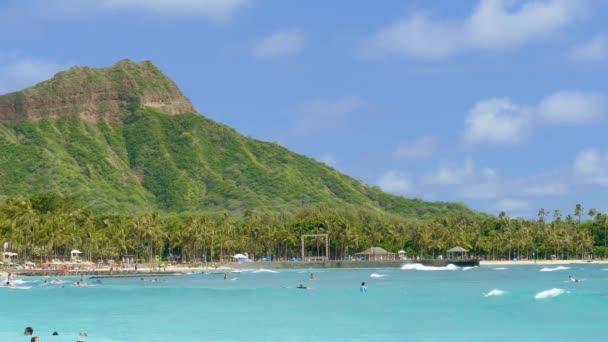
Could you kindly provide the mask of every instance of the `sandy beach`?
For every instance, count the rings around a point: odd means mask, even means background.
[[[512,266],[521,265],[553,265],[576,264],[608,264],[608,260],[589,260],[591,261],[583,260],[577,260],[574,259],[570,260],[530,260],[510,261],[506,260],[502,261],[484,260],[480,261],[480,266],[487,265],[508,265]]]

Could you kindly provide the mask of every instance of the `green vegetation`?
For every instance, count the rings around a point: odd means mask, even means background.
[[[268,210],[284,210],[297,208],[306,203],[322,203],[330,207],[360,207],[396,213],[406,216],[429,217],[450,212],[473,213],[460,203],[434,203],[404,198],[383,193],[310,158],[291,152],[281,146],[245,137],[233,130],[197,114],[165,115],[150,108],[139,108],[124,118],[123,122],[115,123],[105,121],[89,122],[72,115],[53,120],[45,119],[38,121],[25,120],[0,124],[0,196],[30,195],[52,191],[76,197],[97,213],[133,214],[154,209],[160,212],[187,212],[242,211],[246,209]]]
[[[217,258],[217,254],[246,249],[259,255],[266,253],[286,257],[294,254],[300,232],[331,230],[333,257],[342,257],[352,249],[371,243],[400,248],[414,228],[446,216],[474,222],[485,217],[460,203],[429,202],[386,194],[311,158],[294,153],[276,144],[244,137],[232,129],[195,113],[191,104],[171,80],[150,62],[121,61],[107,68],[74,67],[28,89],[0,97],[0,201],[4,200],[0,217],[1,241],[12,241],[14,249],[37,258],[66,253],[72,248],[85,249],[90,257],[115,257],[125,253],[151,256],[178,253],[187,259]]]
[[[405,249],[409,256],[435,257],[456,244],[470,249],[472,254],[488,259],[536,258],[553,259],[607,257],[608,214],[598,214],[595,209],[588,210],[589,220],[576,220],[569,214],[564,221],[556,210],[553,222],[545,222],[546,212],[541,208],[538,220],[511,219],[503,213],[497,217],[480,217],[457,213],[436,216],[433,220],[409,219],[368,209],[331,208],[326,206],[304,206],[294,211],[268,211],[246,210],[239,216],[217,213],[213,215],[163,215],[153,212],[133,216],[111,215],[97,215],[79,208],[82,203],[76,198],[47,193],[27,198],[10,197],[0,205],[0,241],[10,241],[13,250],[21,255],[21,260],[46,260],[54,256],[68,256],[71,249],[81,249],[90,260],[110,258],[116,259],[122,255],[136,255],[138,260],[170,259],[172,255],[183,261],[217,261],[238,252],[248,252],[260,257],[270,255],[277,261],[300,256],[300,238],[301,234],[320,233],[330,234],[330,259],[341,259],[373,245],[394,251]],[[325,254],[322,240],[309,239],[306,246],[308,255]],[[578,218],[584,217],[582,209],[576,211]]]

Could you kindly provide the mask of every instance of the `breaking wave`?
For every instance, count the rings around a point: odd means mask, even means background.
[[[535,295],[535,299],[539,300],[540,299],[546,299],[556,297],[561,295],[566,292],[562,289],[557,288],[553,288],[548,290],[542,291],[540,292]]]
[[[452,264],[443,267],[429,266],[425,266],[421,264],[415,263],[413,264],[406,264],[401,267],[401,270],[407,270],[428,271],[451,271],[460,270],[461,268]]]
[[[261,269],[256,270],[251,273],[280,273],[280,272],[273,270],[261,268]]]
[[[489,292],[484,294],[485,297],[498,296],[503,296],[506,292],[502,290],[498,289],[494,289],[490,291]]]
[[[491,269],[495,270],[507,270],[510,268],[506,267],[498,267],[494,268]]]
[[[381,278],[386,276],[383,274],[372,273],[370,276],[370,278]]]
[[[540,268],[540,272],[550,272],[564,270],[570,269],[570,267],[560,266],[558,266],[553,268],[549,267],[545,267],[541,269]]]

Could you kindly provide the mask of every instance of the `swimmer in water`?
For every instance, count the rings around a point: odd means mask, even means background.
[[[300,284],[295,288],[300,289],[307,289],[307,287],[302,284]]]
[[[366,287],[365,282],[362,282],[360,287],[360,291],[361,293],[365,293],[367,291]]]
[[[579,280],[574,278],[573,277],[569,275],[570,282],[571,281],[576,283],[580,281]]]
[[[6,285],[9,286],[14,286],[14,280],[13,276],[11,272],[8,272]]]
[[[87,337],[87,335],[85,331],[80,331],[79,336],[77,342],[83,342],[85,341],[85,337]]]

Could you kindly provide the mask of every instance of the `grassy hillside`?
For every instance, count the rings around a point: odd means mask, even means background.
[[[354,206],[421,217],[454,211],[471,212],[464,205],[457,203],[434,203],[404,198],[383,193],[308,157],[294,153],[276,144],[244,137],[234,130],[195,113],[178,113],[191,106],[179,90],[171,89],[171,81],[149,62],[138,64],[122,61],[106,69],[74,68],[23,92],[0,96],[0,103],[14,111],[0,122],[0,196],[27,195],[49,191],[72,195],[88,204],[94,210],[100,212],[135,213],[154,209],[165,212],[200,212],[221,209],[236,211],[248,208],[277,210],[296,208],[305,203],[322,204],[332,207]],[[49,84],[53,85],[54,99],[74,99],[61,91],[74,92],[78,83],[81,89],[76,96],[87,99],[85,103],[72,103],[70,112],[58,115],[65,101],[46,98],[40,104],[32,94],[48,93]],[[32,108],[40,108],[44,103],[56,103],[52,116],[38,115]],[[121,95],[125,83],[135,88],[126,97]],[[176,111],[167,116],[158,103],[163,103]],[[113,114],[107,104],[120,108]],[[102,116],[90,117],[94,112],[103,112]],[[18,107],[27,102],[29,107]],[[135,96],[132,102],[124,100]]]
[[[0,124],[0,195],[30,194],[53,191],[76,196],[98,211],[127,212],[145,211],[153,208],[163,211],[205,211],[218,209],[239,210],[247,208],[287,209],[300,206],[304,203],[322,203],[332,206],[362,206],[418,216],[454,210],[469,211],[463,205],[451,203],[433,203],[407,199],[383,193],[310,158],[292,152],[276,144],[246,138],[232,129],[197,114],[168,116],[149,108],[137,110],[124,119],[124,123],[88,122],[76,116],[65,116],[57,120],[24,121]]]

